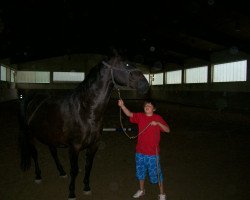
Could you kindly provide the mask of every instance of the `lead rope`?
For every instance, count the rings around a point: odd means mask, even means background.
[[[120,119],[120,123],[122,130],[126,136],[130,139],[135,139],[136,138],[144,132],[151,124],[150,123],[140,132],[136,135],[134,136],[130,136],[125,130],[122,122],[122,118],[121,115],[122,117],[121,109],[120,107],[120,113],[119,117]],[[120,91],[118,87],[117,90],[118,93],[119,99],[121,99]]]
[[[158,182],[159,186],[161,186],[160,173],[159,160],[159,156],[157,146],[156,147],[156,160],[157,174]],[[155,134],[155,141],[156,139],[156,132]]]

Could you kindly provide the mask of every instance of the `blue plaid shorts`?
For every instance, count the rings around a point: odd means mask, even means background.
[[[159,182],[159,179],[161,183],[163,180],[163,175],[160,164],[160,157],[155,155],[146,155],[138,153],[135,154],[136,168],[136,176],[138,180],[145,180],[146,174],[148,172],[150,182],[153,184],[155,184]],[[157,163],[158,161],[158,165]]]

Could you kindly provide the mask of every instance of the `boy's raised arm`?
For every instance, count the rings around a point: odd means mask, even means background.
[[[118,105],[122,110],[127,117],[132,117],[133,115],[133,114],[125,105],[123,101],[124,100],[119,99],[121,100],[118,100]]]

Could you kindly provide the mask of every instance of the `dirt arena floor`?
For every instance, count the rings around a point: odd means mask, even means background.
[[[193,108],[177,105],[169,105],[159,101],[157,113],[161,114],[171,127],[171,134],[163,134],[161,140],[161,162],[165,176],[165,188],[169,200],[245,200],[250,199],[250,135],[250,113],[236,113],[197,108]],[[28,172],[22,172],[19,167],[18,136],[18,124],[17,115],[18,105],[16,101],[0,103],[0,151],[0,200],[67,200],[69,178],[59,178],[55,165],[46,147],[38,143],[39,158],[43,179],[41,184],[34,184],[34,165]],[[96,155],[91,176],[92,195],[88,196],[84,195],[82,191],[83,186],[84,162],[84,150],[81,154],[79,161],[80,172],[77,178],[76,187],[77,200],[129,200],[134,192],[138,189],[138,183],[135,177],[134,158],[135,140],[130,140],[119,131],[103,133],[101,145]],[[111,100],[105,118],[104,128],[119,128],[119,111],[116,100]],[[157,199],[158,187],[150,184],[146,181],[146,195],[140,199],[152,200]],[[59,156],[68,174],[69,165],[67,149],[59,149]],[[134,111],[141,111],[141,100],[124,100],[128,107]],[[124,116],[123,121],[125,127],[132,127],[126,118]]]

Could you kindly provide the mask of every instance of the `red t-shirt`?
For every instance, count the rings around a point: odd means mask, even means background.
[[[147,155],[156,155],[156,152],[159,156],[160,148],[159,150],[160,136],[161,130],[160,126],[150,126],[144,131],[143,131],[151,121],[157,121],[163,124],[168,126],[168,125],[161,116],[157,114],[153,114],[152,116],[148,116],[143,113],[133,113],[133,117],[130,117],[130,122],[138,124],[139,133],[142,133],[138,136],[138,138],[136,148],[136,153],[141,153]],[[156,150],[157,147],[157,151]]]

